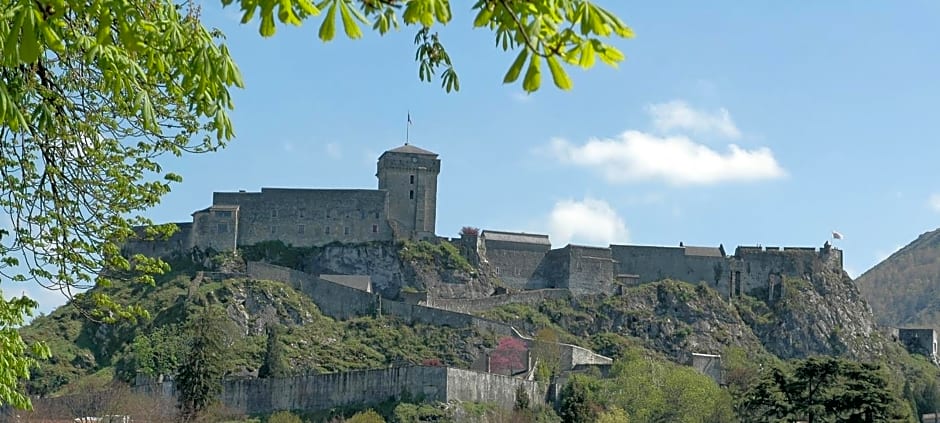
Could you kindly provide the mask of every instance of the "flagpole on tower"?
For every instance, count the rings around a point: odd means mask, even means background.
[[[409,110],[407,115],[406,130],[406,140],[405,145],[408,145],[410,141],[410,127],[412,123],[412,121],[410,116],[410,112]]]

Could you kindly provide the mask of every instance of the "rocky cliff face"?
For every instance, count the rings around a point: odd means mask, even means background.
[[[444,298],[476,298],[488,296],[494,292],[497,280],[490,270],[470,265],[454,246],[445,242],[434,244],[424,241],[418,242],[407,241],[403,242],[376,242],[360,244],[330,244],[322,247],[308,248],[293,248],[275,244],[250,247],[245,249],[246,258],[267,261],[313,274],[371,275],[373,290],[388,298],[399,298],[401,291],[407,287],[419,291],[426,291],[429,296]]]
[[[872,359],[883,353],[885,346],[883,336],[878,332],[870,309],[849,277],[843,272],[823,270],[798,278],[784,278],[777,294],[765,301],[752,297],[737,298],[735,303],[739,313],[768,351],[782,358],[801,358],[817,354],[844,356],[856,359]]]
[[[771,353],[781,358],[801,358],[822,354],[835,355],[864,360],[878,357],[885,349],[885,340],[876,329],[870,310],[847,275],[824,270],[807,274],[804,278],[785,278],[778,286],[772,301],[765,295],[736,297],[730,300],[722,299],[717,292],[704,286],[668,280],[630,288],[618,297],[583,297],[545,302],[537,307],[542,317],[535,317],[514,306],[489,311],[485,315],[508,320],[529,332],[545,320],[554,322],[575,336],[584,337],[610,332],[633,338],[679,362],[688,362],[692,353],[720,353],[727,347],[742,348],[750,354]]]

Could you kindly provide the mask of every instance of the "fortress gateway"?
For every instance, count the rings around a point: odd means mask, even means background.
[[[130,241],[125,246],[125,253],[139,253],[151,256],[163,256],[194,250],[233,251],[239,247],[266,241],[278,241],[297,247],[321,246],[333,243],[351,244],[408,239],[439,240],[435,233],[437,180],[441,164],[438,154],[406,144],[382,153],[377,162],[378,189],[300,189],[262,188],[260,192],[215,192],[211,207],[192,213],[192,222],[178,223],[179,231],[166,241]],[[454,241],[474,265],[487,266],[511,289],[522,290],[562,288],[576,294],[604,292],[613,293],[622,287],[646,283],[668,278],[709,285],[726,297],[757,291],[771,299],[779,293],[783,277],[808,277],[815,272],[826,270],[842,273],[842,252],[827,243],[821,248],[736,247],[734,255],[728,255],[723,247],[660,247],[625,245],[594,247],[569,245],[554,250],[547,235],[483,230],[479,235],[464,235]]]

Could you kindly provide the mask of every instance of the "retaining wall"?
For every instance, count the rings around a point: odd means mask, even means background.
[[[422,366],[406,366],[393,368],[332,373],[273,379],[253,379],[226,381],[220,399],[225,406],[235,412],[246,414],[267,414],[281,410],[298,410],[313,412],[347,406],[363,408],[387,401],[400,401],[405,397],[414,402],[491,402],[505,408],[511,408],[515,402],[515,392],[521,385],[533,403],[540,404],[545,402],[546,390],[540,383],[499,375],[444,367]],[[134,391],[160,397],[174,396],[173,381],[136,387]]]
[[[484,298],[472,299],[451,299],[429,298],[426,304],[430,307],[462,313],[471,314],[482,312],[493,308],[510,304],[518,304],[537,305],[547,300],[562,299],[570,298],[570,291],[566,289],[541,289],[543,290],[526,291],[509,294],[492,296]]]

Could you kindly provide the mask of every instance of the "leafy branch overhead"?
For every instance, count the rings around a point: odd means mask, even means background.
[[[587,69],[593,67],[597,59],[613,67],[625,59],[623,53],[603,40],[613,37],[632,38],[634,33],[620,18],[600,6],[585,0],[478,0],[471,8],[475,16],[473,27],[490,29],[494,34],[496,45],[504,50],[520,50],[504,76],[504,83],[515,83],[521,75],[524,91],[531,92],[540,89],[543,62],[548,68],[556,87],[566,90],[574,85],[562,63]],[[381,34],[400,27],[400,21],[406,25],[420,27],[415,38],[420,79],[429,82],[440,69],[442,86],[448,91],[459,90],[459,80],[452,61],[437,33],[431,30],[437,24],[446,25],[453,18],[449,0],[324,0],[315,4],[308,0],[222,0],[225,6],[237,2],[243,11],[242,23],[248,23],[260,15],[260,34],[267,37],[275,34],[277,23],[300,26],[304,20],[327,12],[320,23],[319,38],[323,41],[330,41],[335,37],[338,18],[347,37],[357,39],[364,35],[360,25],[369,25]]]

